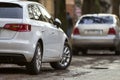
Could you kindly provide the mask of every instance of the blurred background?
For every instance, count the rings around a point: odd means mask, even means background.
[[[85,14],[100,13],[109,13],[116,14],[119,18],[120,16],[120,11],[119,13],[120,9],[119,11],[120,0],[28,0],[31,1],[35,1],[40,3],[44,5],[52,16],[55,17],[59,18],[62,22],[62,26],[64,27],[62,27],[65,32],[67,32],[67,23],[66,14],[68,11],[71,17],[73,22],[73,27],[75,23],[81,15]]]

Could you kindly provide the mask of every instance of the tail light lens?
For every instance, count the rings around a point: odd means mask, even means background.
[[[80,33],[78,28],[74,28],[73,33],[75,35],[79,35]]]
[[[27,32],[31,31],[31,25],[27,24],[6,24],[4,27],[4,29],[7,29],[20,32]]]
[[[109,28],[108,34],[113,35],[117,34],[116,33],[115,29],[113,28]]]

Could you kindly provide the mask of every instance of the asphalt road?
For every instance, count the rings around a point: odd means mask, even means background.
[[[104,51],[89,51],[89,54],[84,56],[80,54],[81,55],[75,56],[74,54],[70,67],[66,70],[54,70],[53,67],[52,69],[48,63],[43,64],[41,72],[39,75],[29,75],[26,70],[24,66],[11,65],[5,64],[7,65],[1,64],[0,67],[0,80],[120,80],[120,55],[114,55],[114,52]]]

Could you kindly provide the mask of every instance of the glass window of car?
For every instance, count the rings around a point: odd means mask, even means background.
[[[48,13],[46,9],[40,6],[39,7],[40,9],[44,18],[45,18],[45,21],[53,24],[53,20],[52,16]]]
[[[40,20],[43,21],[43,17],[37,5],[29,5],[28,8],[29,15],[30,19]]]
[[[6,3],[0,2],[0,18],[23,18],[23,9],[20,5],[11,3]]]
[[[113,24],[113,17],[111,16],[97,16],[99,17],[95,16],[85,16],[87,17],[83,17],[79,22],[79,24]]]

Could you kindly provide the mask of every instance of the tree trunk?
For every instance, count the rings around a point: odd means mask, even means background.
[[[82,10],[82,14],[89,14],[96,13],[100,13],[100,5],[99,0],[83,0]]]
[[[113,8],[112,9],[112,13],[115,14],[120,18],[119,11],[120,0],[112,0],[112,4]]]
[[[67,30],[65,29],[67,29],[66,24],[66,4],[65,0],[54,0],[55,7],[54,5],[55,13],[55,17],[60,19],[62,23],[62,27],[60,27],[64,30],[65,34]]]

